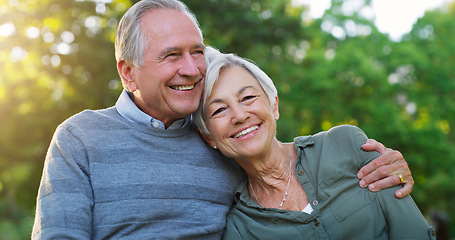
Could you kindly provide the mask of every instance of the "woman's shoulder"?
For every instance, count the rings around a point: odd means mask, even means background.
[[[366,134],[358,127],[357,126],[344,124],[345,125],[341,125],[333,127],[327,131],[326,130],[327,135],[334,136],[343,137],[350,136],[347,134],[356,134],[360,133],[364,135]]]
[[[362,150],[362,146],[368,139],[364,132],[359,127],[351,125],[341,125],[319,133],[309,136],[300,137],[295,139],[296,146],[300,148],[301,151],[305,151],[307,155],[311,156],[319,161],[314,161],[318,167],[318,163],[322,162],[329,164],[337,165],[341,166],[347,163],[351,162],[355,163],[356,167],[361,166],[377,157],[376,152],[366,152]]]
[[[304,146],[325,143],[334,142],[332,143],[343,145],[347,143],[357,142],[362,144],[368,139],[365,133],[359,127],[352,125],[339,125],[332,128],[326,131],[324,131],[311,135],[306,136],[302,136],[295,138],[295,142],[299,145]]]

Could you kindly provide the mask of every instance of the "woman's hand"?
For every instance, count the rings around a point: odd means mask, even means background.
[[[376,151],[382,155],[360,169],[357,175],[360,180],[359,184],[362,188],[367,187],[374,192],[400,184],[404,187],[395,192],[395,196],[398,198],[403,198],[411,192],[414,184],[414,179],[412,178],[410,169],[402,154],[398,151],[387,148],[382,144],[372,139],[368,139],[366,143],[362,147],[363,150],[368,151]]]

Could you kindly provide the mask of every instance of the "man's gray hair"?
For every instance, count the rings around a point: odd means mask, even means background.
[[[145,34],[141,30],[141,19],[146,12],[153,9],[165,9],[178,10],[188,15],[193,22],[194,22],[198,29],[202,39],[202,32],[195,16],[188,8],[185,4],[177,0],[143,0],[138,2],[128,9],[120,21],[117,32],[115,42],[115,56],[117,62],[124,60],[138,68],[142,67],[144,64],[144,58],[148,42]]]

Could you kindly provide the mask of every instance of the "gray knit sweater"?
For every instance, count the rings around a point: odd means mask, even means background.
[[[108,109],[93,111],[87,110],[68,119],[57,128],[46,157],[41,184],[38,195],[35,222],[32,235],[32,239],[210,239],[220,239],[225,225],[225,217],[231,205],[235,188],[244,176],[242,171],[233,160],[224,158],[219,152],[213,150],[200,139],[191,123],[179,130],[166,130],[149,127],[128,121],[119,114],[114,106]]]

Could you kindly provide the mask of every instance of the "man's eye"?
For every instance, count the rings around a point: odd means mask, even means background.
[[[174,53],[170,53],[165,56],[165,59],[171,60],[175,60],[179,58],[180,56],[180,54],[176,52]]]
[[[202,50],[197,50],[196,52],[195,50],[193,54],[200,54],[204,55],[204,51]]]

